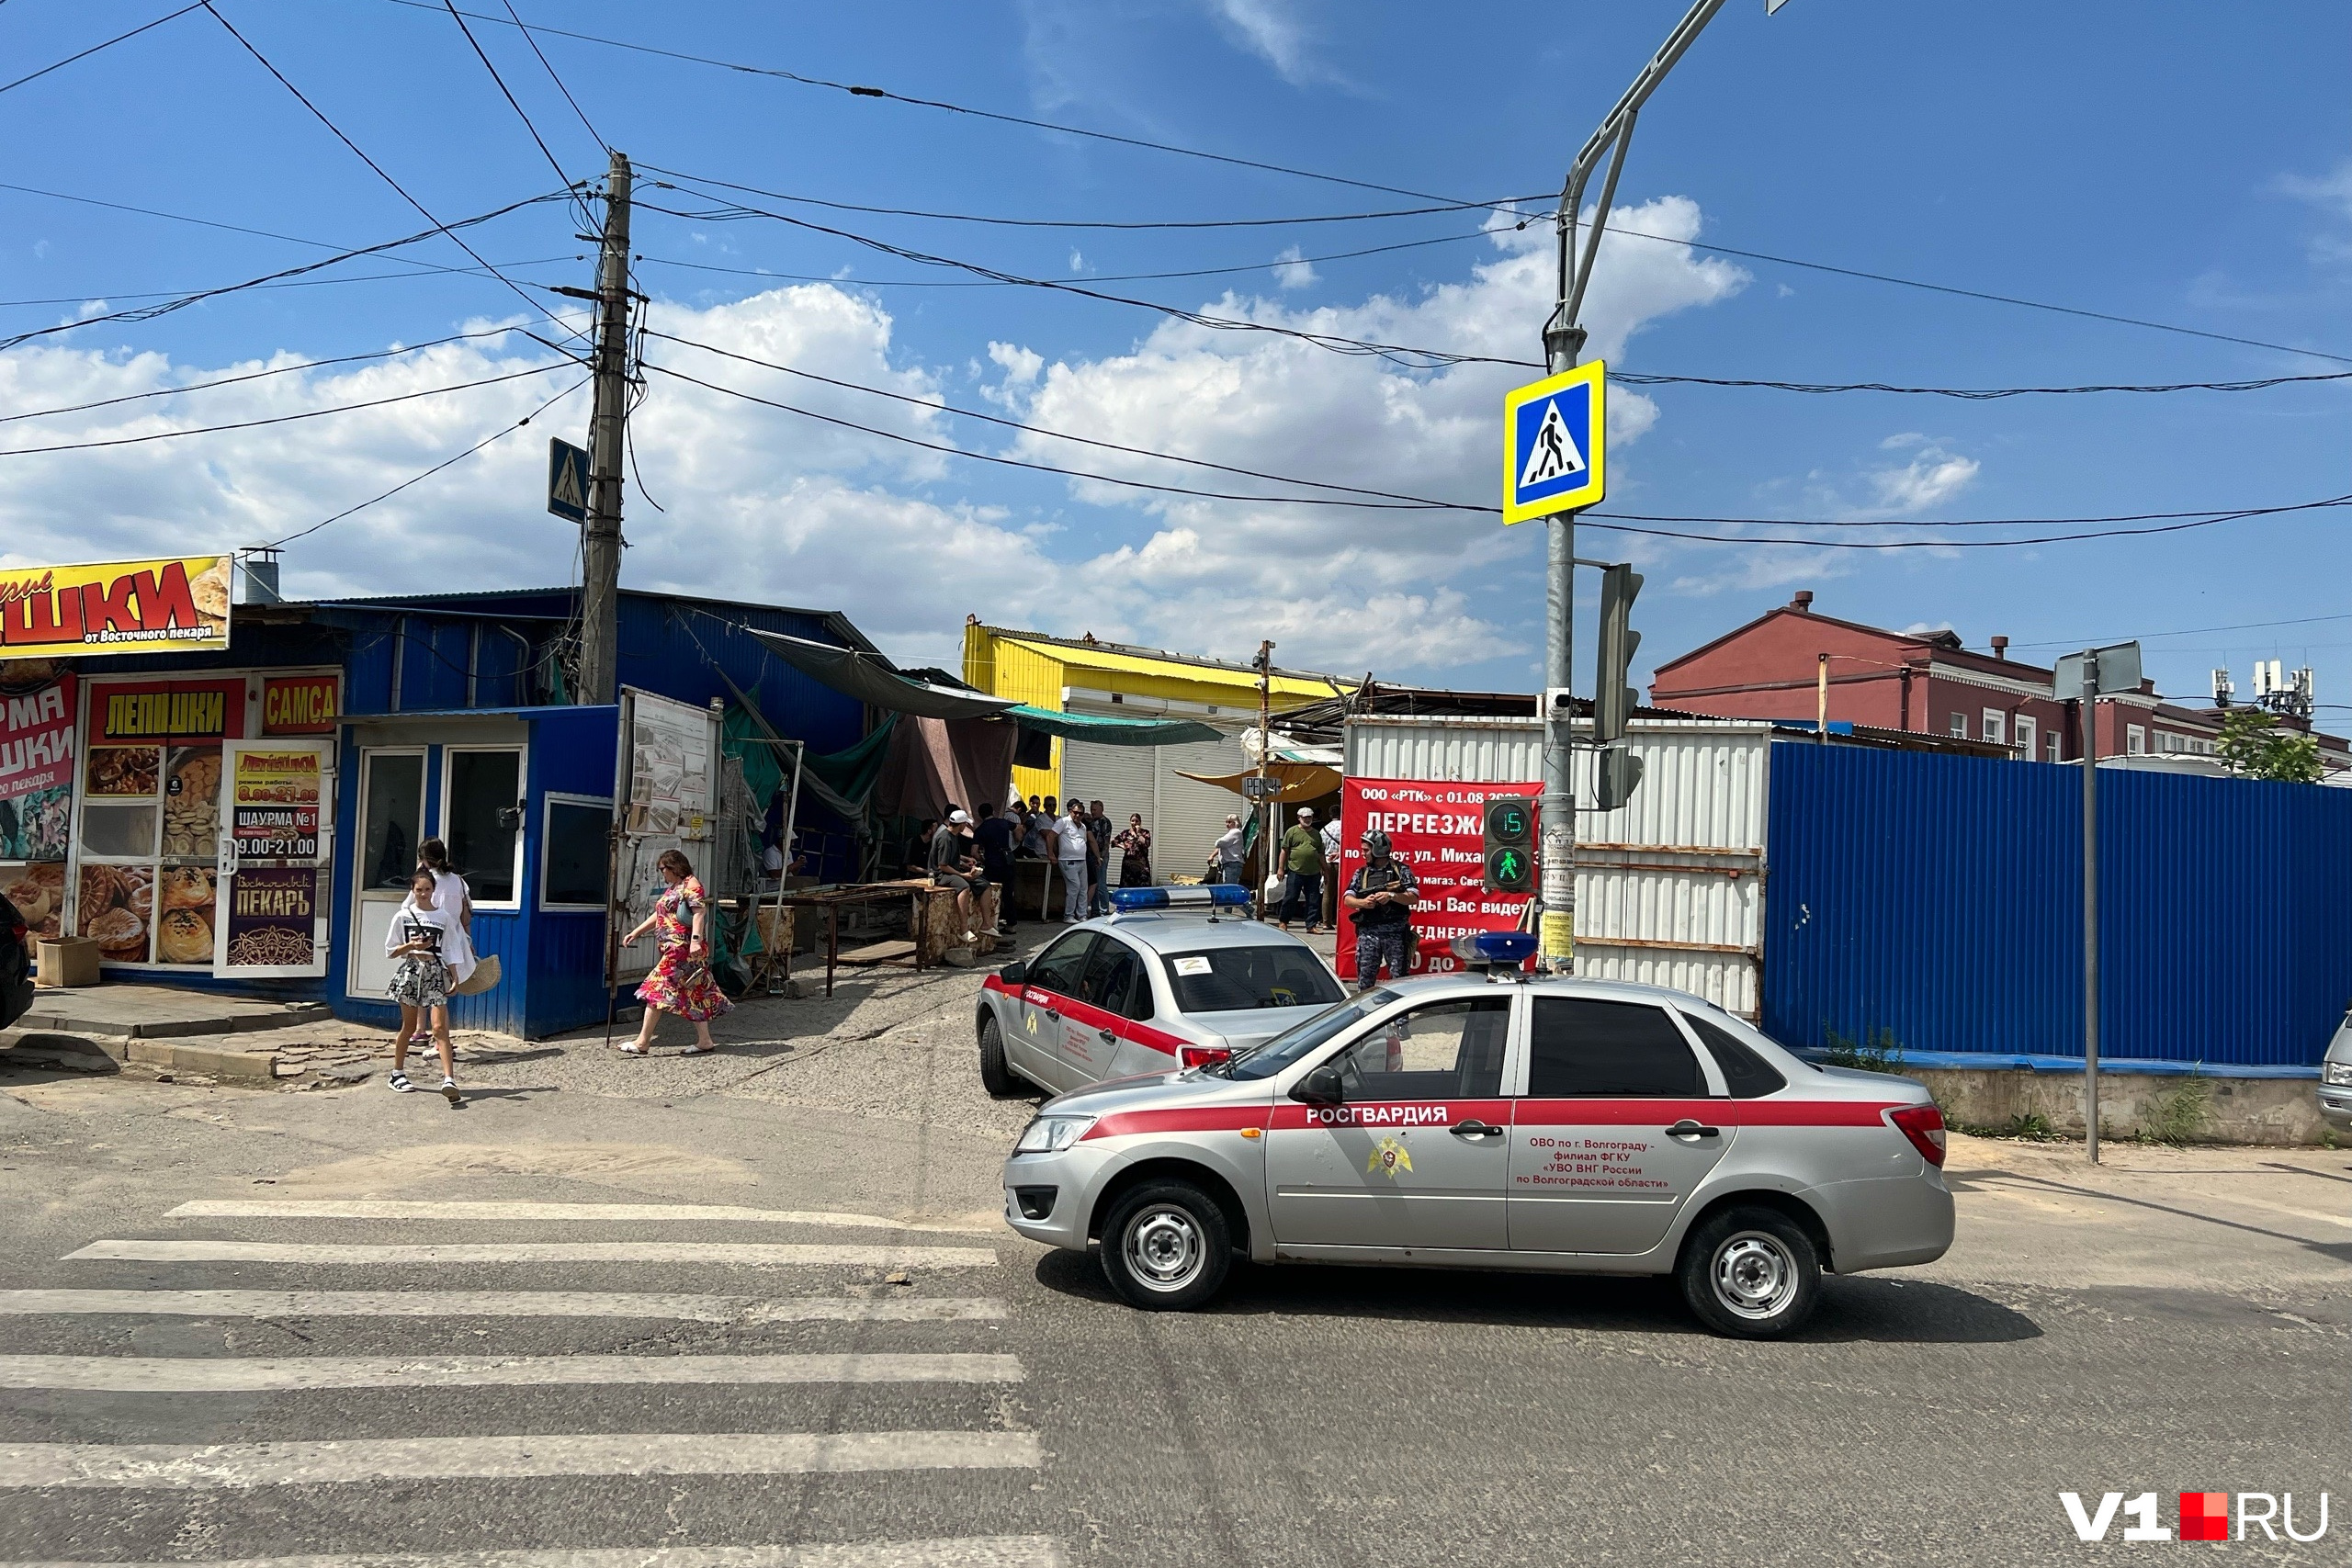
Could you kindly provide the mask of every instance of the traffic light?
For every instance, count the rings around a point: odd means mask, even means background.
[[[1630,625],[1630,611],[1645,580],[1628,566],[1620,563],[1603,570],[1600,604],[1599,658],[1594,715],[1594,740],[1602,746],[1622,737],[1626,731],[1638,694],[1625,682],[1641,637]]]
[[[1604,811],[1614,810],[1625,805],[1641,782],[1643,772],[1642,760],[1620,744],[1601,750],[1596,758],[1596,808]]]
[[[1533,859],[1533,812],[1527,797],[1513,795],[1490,797],[1484,806],[1484,891],[1524,895],[1534,892],[1535,879]]]

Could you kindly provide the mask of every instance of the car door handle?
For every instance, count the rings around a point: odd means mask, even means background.
[[[1105,1030],[1099,1030],[1098,1033],[1101,1040],[1109,1043],[1115,1043],[1118,1037],[1113,1031]]]
[[[1677,1137],[1712,1137],[1720,1135],[1720,1128],[1705,1125],[1687,1117],[1664,1130],[1667,1135]]]
[[[1499,1134],[1504,1132],[1504,1128],[1473,1118],[1453,1125],[1449,1130],[1454,1136],[1467,1138],[1478,1138]]]

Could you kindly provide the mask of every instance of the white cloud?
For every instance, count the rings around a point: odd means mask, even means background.
[[[2352,219],[2352,159],[2346,159],[2329,173],[2321,176],[2279,175],[2273,183],[2279,192],[2348,219]]]
[[[1909,458],[1899,466],[1877,468],[1867,475],[1878,511],[1901,515],[1915,514],[1951,500],[1965,489],[1978,474],[1980,466],[1976,460],[1954,453],[1928,437],[1914,433],[1890,437],[1880,444],[1883,450],[1910,452]]]
[[[870,293],[809,283],[704,310],[662,301],[650,309],[652,330],[913,399],[882,400],[652,339],[648,397],[630,421],[640,482],[630,480],[625,582],[720,596],[842,608],[897,657],[952,664],[964,615],[1234,657],[1273,637],[1285,662],[1426,678],[1529,646],[1536,538],[1481,514],[1305,507],[1140,492],[1073,479],[1066,505],[1006,507],[1000,471],[746,402],[663,374],[670,369],[865,426],[1118,476],[1254,495],[1282,487],[1023,434],[1006,442],[934,410],[942,383],[896,340],[894,318]],[[393,487],[517,420],[581,375],[519,335],[504,334],[181,396],[0,425],[0,561],[14,564],[147,555],[165,537],[191,549],[225,548],[277,538]],[[1163,321],[1123,353],[1054,360],[1017,342],[989,344],[999,407],[1023,408],[1034,425],[1277,473],[1487,504],[1496,491],[1494,431],[1502,390],[1531,374],[1506,365],[1411,371],[1376,357],[1337,355],[1289,337]],[[577,531],[544,513],[545,437],[584,435],[584,390],[470,458],[289,548],[286,589],[302,596],[559,583],[574,574]],[[1461,282],[1310,309],[1235,293],[1202,308],[1270,325],[1515,359],[1532,359],[1550,290],[1549,237],[1505,231]],[[117,327],[0,355],[0,413],[58,407],[300,362],[306,355],[216,367],[98,347]],[[1731,296],[1746,275],[1677,245],[1607,241],[1587,307],[1594,353],[1615,357],[1645,322]],[[92,450],[17,455],[33,446],[260,419],[480,380],[543,365],[547,374],[299,423]],[[1697,207],[1670,197],[1619,214],[1649,232],[1695,233]],[[1611,400],[1612,436],[1630,443],[1659,418],[1652,400],[1623,391]],[[1639,452],[1618,458],[1619,483],[1639,482]]]
[[[1287,291],[1310,286],[1320,279],[1311,263],[1302,259],[1304,254],[1301,245],[1294,243],[1279,254],[1272,270],[1279,287]]]
[[[1087,270],[1087,264],[1080,251],[1073,246],[1068,260],[1068,268],[1070,273],[1079,274]]]
[[[1289,0],[1209,0],[1211,11],[1230,37],[1249,51],[1268,62],[1285,81],[1296,85],[1336,79],[1330,70],[1312,57],[1313,33]]]

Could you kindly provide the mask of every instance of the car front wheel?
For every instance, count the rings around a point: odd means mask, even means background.
[[[1803,1227],[1779,1211],[1759,1206],[1731,1209],[1704,1222],[1687,1240],[1677,1273],[1685,1300],[1701,1322],[1719,1335],[1766,1339],[1792,1333],[1810,1318],[1818,1301],[1821,1269],[1815,1246]]]
[[[1223,1211],[1208,1194],[1187,1181],[1148,1182],[1122,1197],[1109,1213],[1102,1234],[1100,1261],[1110,1285],[1132,1305],[1145,1310],[1186,1311],[1206,1303],[1223,1286],[1230,1267],[1231,1236]]]
[[[979,1077],[984,1090],[993,1099],[1014,1098],[1022,1093],[1023,1086],[1009,1066],[999,1021],[991,1014],[981,1019],[978,1032]]]

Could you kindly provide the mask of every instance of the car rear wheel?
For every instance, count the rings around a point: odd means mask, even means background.
[[[1231,1235],[1221,1208],[1206,1192],[1186,1181],[1148,1182],[1122,1197],[1111,1211],[1102,1234],[1101,1262],[1109,1283],[1129,1303],[1143,1310],[1186,1311],[1205,1303],[1222,1288],[1230,1268]]]
[[[1002,1034],[998,1020],[991,1014],[981,1019],[978,1032],[979,1076],[984,1090],[993,1099],[1007,1099],[1021,1096],[1027,1086],[1012,1070],[1007,1060]]]
[[[1815,1246],[1802,1226],[1779,1211],[1759,1206],[1731,1209],[1704,1222],[1687,1240],[1678,1269],[1679,1286],[1691,1311],[1710,1330],[1731,1337],[1766,1338],[1792,1334],[1811,1317],[1818,1300],[1821,1269]]]

